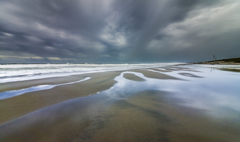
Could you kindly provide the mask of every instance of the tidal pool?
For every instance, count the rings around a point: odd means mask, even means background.
[[[199,66],[170,66],[153,69],[143,69],[172,76],[179,79],[161,79],[147,78],[141,72],[125,71],[115,78],[117,83],[107,90],[93,94],[88,96],[70,100],[33,112],[4,124],[0,125],[0,141],[102,141],[161,141],[165,142],[172,141],[182,141],[186,142],[191,141],[229,141],[238,142],[240,138],[240,73],[225,71]],[[140,81],[127,79],[136,76]],[[128,77],[123,77],[126,73]]]

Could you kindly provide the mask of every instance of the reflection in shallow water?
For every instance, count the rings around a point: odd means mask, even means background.
[[[224,68],[220,68],[220,70],[227,71],[236,72],[240,73],[240,69],[232,69]]]
[[[38,91],[51,89],[55,87],[60,86],[72,84],[77,83],[91,79],[89,78],[91,77],[86,77],[85,79],[73,82],[63,83],[64,84],[50,85],[44,85],[34,86],[32,87],[19,90],[8,91],[0,93],[0,100],[9,98],[24,94],[26,93]]]
[[[199,76],[189,73],[178,73],[181,75],[190,77],[201,78],[201,76]]]
[[[238,133],[240,130],[239,124],[240,114],[240,86],[239,88],[240,77],[238,73],[227,72],[218,70],[210,72],[210,68],[204,68],[196,66],[186,68],[170,67],[171,71],[163,73],[183,80],[166,80],[147,78],[141,73],[127,71],[122,73],[114,79],[118,82],[112,88],[87,97],[83,97],[67,101],[29,114],[0,126],[0,134],[5,141],[16,141],[20,138],[26,141],[34,138],[39,141],[135,141],[192,141],[196,140],[209,141],[215,141],[224,140],[237,141],[239,138]],[[124,74],[133,74],[145,80],[146,81],[138,82],[124,78]],[[227,123],[222,123],[221,119],[228,120],[236,126],[232,126]],[[201,114],[205,114],[211,117],[207,117]]]
[[[187,82],[182,83],[178,83],[171,85],[175,90],[175,98],[179,98],[184,100],[183,105],[187,106],[206,110],[207,113],[213,116],[230,118],[232,117],[239,118],[239,114],[234,116],[228,114],[236,114],[236,111],[240,113],[240,103],[239,105],[240,98],[240,94],[239,96],[240,89],[239,85],[240,81],[240,77],[238,73],[226,72],[218,70],[214,70],[214,71],[209,68],[205,68],[194,66],[194,68],[202,72],[195,72],[194,74],[198,76],[202,76],[204,78],[197,78],[191,77],[181,76],[181,73],[186,71],[178,71],[167,73],[166,74],[181,78],[188,80]]]

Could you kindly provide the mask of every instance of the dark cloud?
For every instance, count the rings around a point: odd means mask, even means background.
[[[239,47],[240,43],[238,39],[240,31],[240,21],[239,10],[240,3],[236,0],[216,0],[212,1],[206,0],[139,0],[30,0],[0,0],[0,62],[155,62],[178,61],[196,61],[209,59],[213,53],[222,58],[236,57],[240,51]]]

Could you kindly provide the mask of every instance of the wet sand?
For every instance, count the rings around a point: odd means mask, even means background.
[[[25,88],[37,85],[48,84],[57,84],[74,81],[80,80],[86,77],[91,77],[91,79],[86,81],[70,85],[58,86],[52,89],[48,90],[34,92],[28,93],[14,97],[2,100],[0,100],[0,114],[5,114],[0,116],[0,124],[11,120],[15,118],[19,117],[36,110],[71,99],[86,96],[92,94],[108,89],[113,86],[117,82],[113,79],[122,72],[106,72],[104,73],[99,73],[87,74],[76,76],[65,77],[59,78],[35,80],[31,81],[27,81],[17,82],[13,83],[13,90],[21,88],[15,87],[18,82],[21,87]],[[11,87],[11,83],[7,83],[7,85],[4,84],[3,86],[8,86],[8,91]]]
[[[227,71],[236,72],[240,72],[240,69],[230,69],[224,68],[220,68],[220,70]]]
[[[124,74],[124,78],[135,81],[145,81],[145,80],[133,74],[127,73],[128,74]]]
[[[91,79],[78,83],[60,86],[47,90],[27,93],[11,98],[0,100],[0,141],[7,142],[23,142],[27,141],[44,142],[70,142],[68,141],[79,142],[83,141],[90,142],[110,142],[114,141],[118,142],[129,141],[135,142],[139,141],[146,142],[152,141],[175,142],[188,142],[197,141],[202,142],[225,141],[238,142],[240,139],[240,123],[231,120],[214,118],[206,114],[204,109],[193,108],[179,105],[185,100],[170,97],[179,94],[175,92],[164,90],[145,90],[143,86],[151,85],[151,81],[157,80],[168,81],[173,83],[177,82],[184,85],[186,78],[203,79],[198,75],[194,74],[195,70],[183,67],[174,66],[165,68],[165,72],[180,71],[179,76],[173,76],[166,74],[157,68],[152,71],[154,69],[141,69],[129,70],[128,72],[120,71],[79,75],[60,78],[35,80],[31,81],[24,81],[18,86],[15,82],[10,88],[11,82],[4,86],[9,86],[6,90],[28,87],[44,84],[57,84],[80,80],[86,77],[91,77]],[[164,85],[158,82],[155,87]],[[139,73],[141,74],[134,74],[134,72]],[[4,87],[0,88],[4,91]],[[140,87],[135,89],[134,87]]]
[[[168,93],[153,90],[149,90],[134,94],[128,99],[120,100],[115,103],[112,107],[108,109],[107,113],[108,117],[107,121],[103,121],[104,125],[100,130],[94,132],[89,139],[83,141],[102,141],[109,142],[113,141],[120,142],[124,141],[139,142],[137,141],[147,142],[152,141],[157,142],[161,141],[166,142],[185,142],[200,141],[204,142],[221,141],[236,141],[240,139],[240,136],[238,135],[239,129],[230,127],[228,128],[220,123],[216,123],[200,115],[202,113],[198,110],[187,110],[186,108],[176,107],[173,102],[165,98]],[[224,129],[218,129],[220,128],[226,128]]]
[[[171,76],[158,72],[149,71],[148,69],[134,69],[136,70],[131,70],[129,71],[138,72],[144,74],[144,76],[148,77],[148,78],[163,79],[173,79],[178,80],[180,79],[172,76]]]

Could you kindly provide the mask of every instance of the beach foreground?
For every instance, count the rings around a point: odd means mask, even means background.
[[[121,142],[125,141],[140,142],[138,141],[188,142],[197,141],[202,142],[225,141],[238,142],[240,139],[240,89],[239,85],[240,81],[240,73],[199,66],[195,65],[181,66],[176,65],[174,66],[156,67],[137,69],[133,69],[76,75],[70,76],[4,83],[0,84],[0,142],[26,142],[24,141],[47,142],[78,142],[82,141],[97,142]]]

